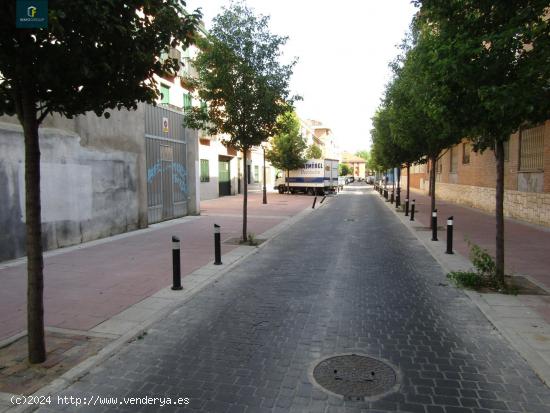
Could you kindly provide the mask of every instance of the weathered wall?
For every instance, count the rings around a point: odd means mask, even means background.
[[[147,201],[143,106],[136,111],[113,111],[109,120],[90,114],[72,119],[49,117],[40,129],[41,165],[41,188],[44,249],[53,249],[99,238],[147,226]],[[0,117],[0,226],[0,261],[25,255],[24,154],[22,131],[15,118]]]
[[[504,201],[504,216],[509,217],[539,225],[550,227],[550,193],[544,193],[523,192],[511,190],[505,190]],[[493,214],[495,210],[495,199],[496,193],[494,188],[466,185],[442,183],[438,182],[436,186],[436,195],[437,199],[448,201],[480,209]],[[421,190],[420,192],[427,194],[427,190]],[[406,186],[406,178],[402,184]],[[412,189],[418,191],[417,187]]]

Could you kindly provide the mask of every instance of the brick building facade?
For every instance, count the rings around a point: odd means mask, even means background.
[[[541,225],[550,226],[550,120],[539,126],[523,129],[512,135],[505,147],[505,191],[504,210],[506,216]],[[475,153],[466,139],[443,153],[436,165],[436,196],[442,199],[482,209],[488,212],[494,212],[495,205],[496,162],[492,149],[481,153]],[[427,193],[429,184],[429,169],[431,165],[426,164],[411,166],[411,188]],[[402,186],[406,185],[406,170],[402,171]]]

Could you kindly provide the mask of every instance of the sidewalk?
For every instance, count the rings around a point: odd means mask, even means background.
[[[515,275],[527,275],[550,290],[550,228],[540,227],[510,219],[505,219],[505,263],[507,273]],[[446,221],[449,216],[454,216],[454,232],[453,245],[455,250],[465,257],[469,257],[469,248],[466,239],[485,248],[494,256],[495,250],[496,223],[494,214],[486,213],[482,211],[435,199],[438,212],[438,226],[446,228]],[[415,219],[428,228],[430,223],[430,198],[415,191],[411,191],[410,199],[416,199],[416,210]],[[445,228],[438,232],[438,238],[445,240]],[[406,191],[402,190],[402,199],[406,198]],[[550,305],[547,312],[550,322]]]
[[[114,316],[170,285],[172,281],[171,235],[179,236],[181,243],[182,276],[186,276],[201,267],[213,261],[213,223],[220,224],[222,235],[222,255],[239,248],[235,245],[223,244],[224,240],[240,237],[242,225],[242,196],[232,196],[201,202],[201,216],[183,218],[154,225],[148,228],[68,248],[45,253],[44,281],[45,326],[49,328],[109,334],[111,329],[98,327]],[[22,333],[26,327],[26,265],[24,259],[0,264],[0,341]],[[306,209],[311,207],[312,198],[307,196],[291,196],[268,193],[268,205],[262,205],[262,193],[250,193],[248,203],[248,232],[258,236]],[[130,323],[121,321],[114,329],[128,327]]]
[[[481,293],[469,290],[463,290],[495,327],[514,347],[536,372],[546,385],[550,387],[550,295],[508,295],[492,293]],[[411,191],[411,199],[416,199],[417,213],[413,222],[388,202],[381,198],[388,208],[392,209],[398,218],[424,245],[446,272],[471,269],[472,265],[468,258],[469,250],[467,239],[494,253],[495,216],[470,208],[437,200],[439,226],[445,227],[447,216],[454,216],[454,255],[445,254],[446,244],[446,235],[445,230],[438,231],[438,242],[431,241],[431,233],[428,229],[430,220],[430,201],[429,197]],[[534,281],[546,291],[550,291],[550,257],[548,253],[550,242],[550,230],[508,219],[505,224],[507,272],[516,275],[522,275]],[[450,283],[446,280],[442,280],[438,287],[448,287]]]

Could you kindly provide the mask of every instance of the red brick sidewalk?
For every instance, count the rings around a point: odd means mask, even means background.
[[[213,260],[213,223],[221,225],[222,240],[240,236],[242,225],[242,196],[232,196],[201,202],[201,217],[193,217],[173,225],[161,224],[145,231],[137,231],[121,238],[108,239],[101,243],[45,257],[45,326],[86,331],[171,284],[171,235],[180,236],[182,252],[182,275],[188,274]],[[0,341],[25,329],[26,321],[26,264],[4,267],[0,266]],[[307,196],[268,194],[268,204],[263,206],[261,193],[249,193],[248,230],[256,236],[311,206],[312,198]],[[236,246],[222,244],[222,254],[232,251]]]
[[[522,223],[515,220],[505,219],[505,264],[508,273],[519,275],[528,275],[550,289],[550,229],[529,224]],[[494,257],[495,245],[496,224],[494,214],[489,214],[476,209],[457,205],[452,203],[436,200],[436,207],[438,211],[438,226],[446,226],[447,217],[454,216],[454,249],[465,257],[469,256],[468,240],[489,250]],[[416,208],[418,212],[415,218],[423,224],[429,227],[430,217],[430,198],[417,192],[411,191],[411,199],[416,199]],[[446,237],[445,231],[438,233],[438,239],[445,241]],[[403,191],[403,200],[406,193]]]

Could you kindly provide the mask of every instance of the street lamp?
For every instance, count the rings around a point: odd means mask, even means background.
[[[267,200],[266,183],[266,162],[265,147],[266,146],[262,145],[263,153],[263,204],[267,204]]]

